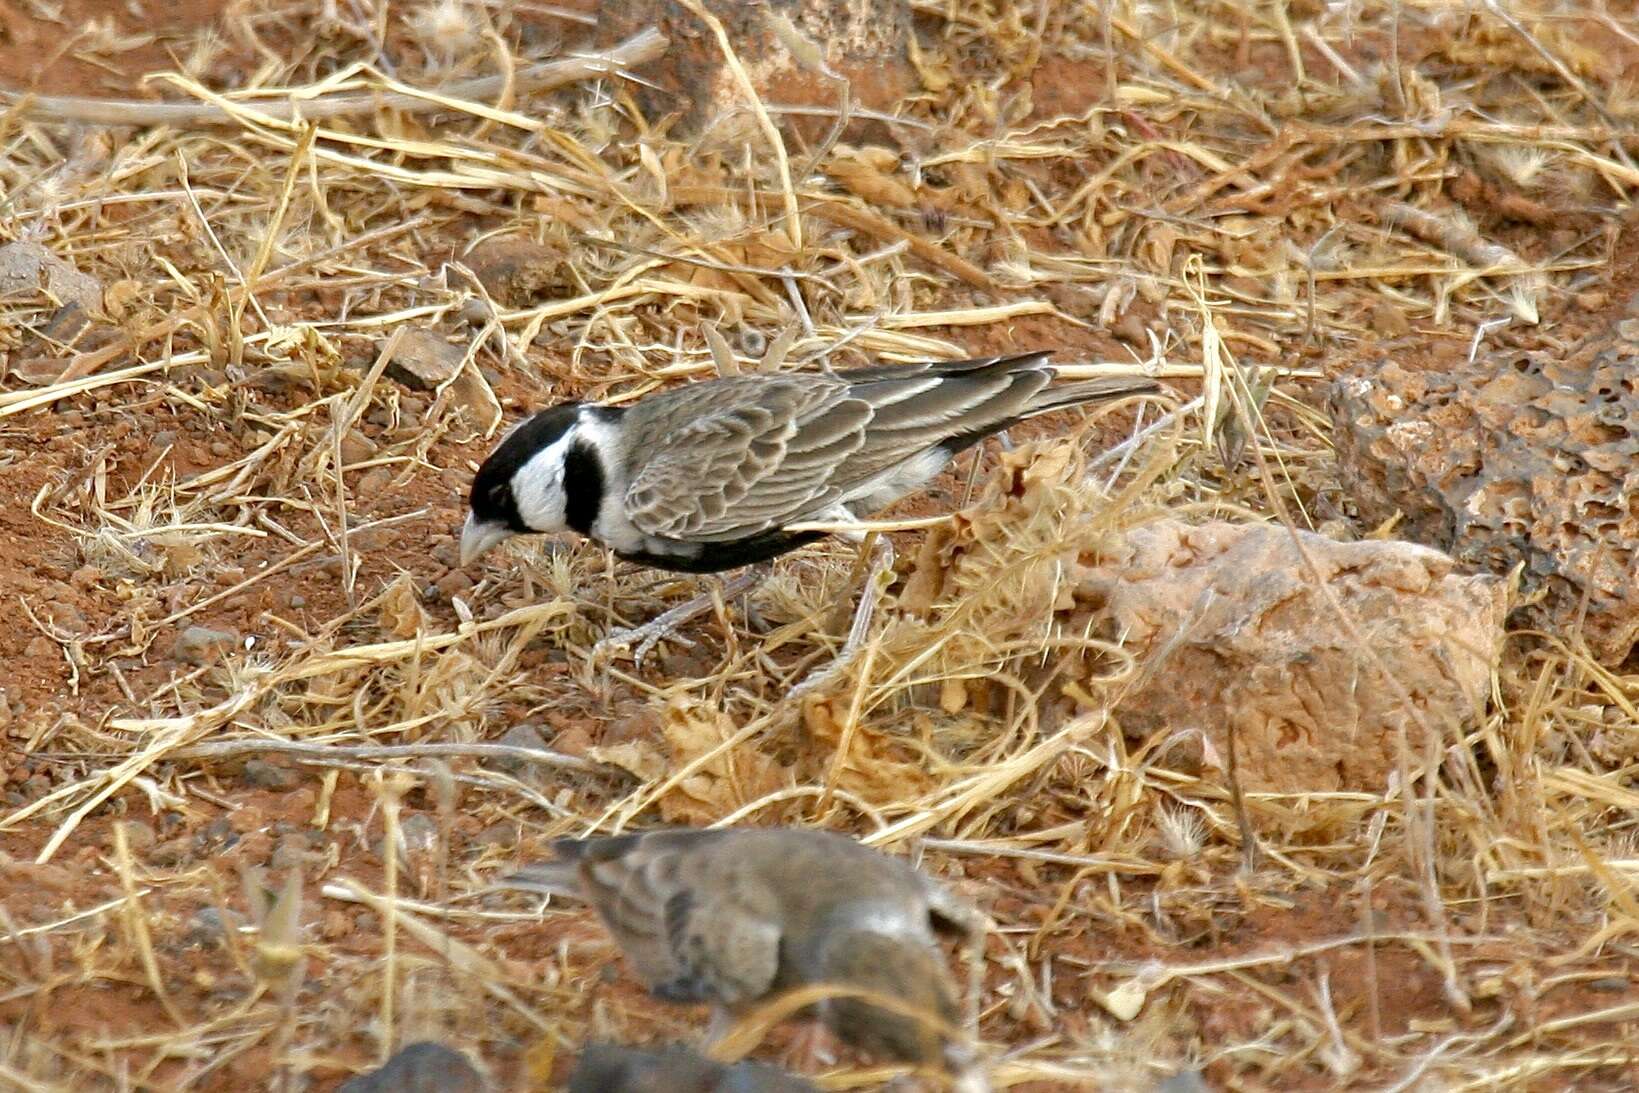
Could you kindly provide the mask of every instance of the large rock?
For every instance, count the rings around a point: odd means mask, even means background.
[[[1424,727],[1448,740],[1473,722],[1489,693],[1490,674],[1500,650],[1508,598],[1504,580],[1458,574],[1451,558],[1426,547],[1395,541],[1338,542],[1304,532],[1299,539],[1326,587],[1318,585],[1289,533],[1281,526],[1162,521],[1133,529],[1102,545],[1071,583],[1077,603],[1092,610],[1097,633],[1122,640],[1143,666],[1162,657],[1138,689],[1121,699],[1116,713],[1128,734],[1200,730],[1221,762],[1228,754],[1228,732],[1235,730],[1239,776],[1244,789],[1283,792],[1358,790],[1380,792],[1399,763],[1400,730],[1405,730],[1416,765],[1425,753]],[[1353,639],[1326,592],[1342,606],[1361,640]],[[1389,685],[1368,650],[1376,655],[1401,689]],[[1407,711],[1400,689],[1408,694],[1417,717]]]
[[[1524,607],[1528,620],[1562,634],[1581,634],[1597,657],[1615,665],[1627,657],[1639,638],[1639,501],[1639,323],[1630,321],[1567,352],[1521,351],[1494,353],[1448,371],[1415,371],[1390,361],[1372,361],[1335,381],[1329,399],[1342,478],[1368,524],[1403,515],[1395,533],[1447,550],[1461,562],[1504,575],[1523,562],[1522,589],[1542,596]]]
[[[840,100],[836,83],[802,65],[770,26],[768,14],[784,15],[802,35],[821,49],[831,70],[849,81],[854,106],[893,113],[897,103],[919,85],[905,46],[913,28],[908,0],[772,0],[755,4],[737,0],[703,0],[703,6],[722,21],[730,41],[764,104],[835,108]],[[633,86],[633,93],[651,121],[678,112],[683,130],[697,131],[731,111],[743,112],[749,105],[728,67],[714,34],[696,15],[674,0],[645,5],[604,0],[597,7],[599,45],[608,46],[654,24],[671,42],[664,57],[635,71],[656,87]],[[813,139],[832,125],[832,117],[776,116],[775,121],[802,130]]]

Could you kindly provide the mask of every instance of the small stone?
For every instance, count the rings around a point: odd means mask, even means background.
[[[320,935],[327,941],[335,941],[345,937],[353,932],[354,926],[353,920],[343,911],[336,909],[331,909],[324,915],[320,925]]]
[[[359,1075],[342,1084],[336,1093],[485,1093],[489,1085],[465,1055],[437,1043],[422,1041],[401,1048],[379,1069]]]
[[[293,609],[303,609],[307,604],[306,597],[299,593],[291,595],[288,600],[289,606]]]
[[[1385,302],[1378,302],[1372,306],[1368,315],[1369,324],[1375,333],[1382,337],[1389,338],[1403,337],[1411,331],[1411,324],[1402,310]]]
[[[437,845],[439,831],[437,822],[430,816],[420,813],[405,816],[399,825],[399,857],[401,862],[405,857],[428,852]],[[377,838],[372,845],[372,850],[378,860],[385,860],[385,839]]]
[[[462,570],[456,569],[449,572],[435,582],[435,587],[440,596],[446,600],[471,589],[474,585],[472,578]]]
[[[25,655],[32,658],[55,658],[58,653],[58,647],[51,639],[43,635],[39,635],[30,640],[24,647]]]
[[[493,238],[480,243],[466,257],[465,262],[493,299],[506,306],[524,306],[561,281],[564,264],[563,254],[554,248],[521,238]]]
[[[1193,1070],[1183,1070],[1162,1080],[1156,1087],[1156,1093],[1209,1093],[1210,1088],[1204,1081],[1199,1071]]]
[[[103,571],[95,566],[85,565],[71,573],[70,582],[76,589],[83,591],[91,588],[103,579]]]
[[[156,845],[157,838],[154,828],[149,824],[139,821],[128,820],[120,822],[126,834],[127,843],[133,852],[144,851]]]
[[[226,441],[218,440],[210,443],[208,447],[210,454],[218,458],[227,458],[235,453],[234,447]]]
[[[10,375],[32,386],[48,386],[57,382],[67,367],[68,361],[64,356],[54,354],[45,356],[35,356],[12,360],[8,370]]]
[[[194,847],[194,840],[191,836],[183,835],[156,844],[146,857],[152,865],[163,868],[174,868],[192,859]]]
[[[1148,341],[1145,324],[1136,311],[1128,310],[1115,324],[1111,331],[1114,336],[1129,344],[1147,349]]]
[[[197,832],[194,837],[194,844],[198,852],[207,853],[217,850],[226,849],[238,842],[238,834],[227,817],[223,816],[215,819]]]
[[[373,498],[381,494],[390,486],[393,476],[392,468],[385,466],[381,466],[372,469],[360,478],[355,488],[356,495],[362,498]]]
[[[300,835],[285,835],[279,839],[269,859],[269,866],[276,871],[284,871],[299,867],[309,858],[309,848],[307,839]]]
[[[481,763],[491,770],[499,770],[525,782],[537,782],[545,770],[543,766],[517,755],[492,755]],[[506,730],[496,742],[506,747],[515,747],[531,752],[547,752],[546,739],[535,724],[523,723]]]
[[[367,461],[375,455],[378,446],[356,430],[351,430],[341,439],[340,446],[341,459],[344,465],[351,465]]]
[[[421,390],[433,390],[454,377],[460,369],[465,357],[465,350],[426,330],[413,329],[406,331],[392,360],[387,366],[387,374],[406,386]]]
[[[443,535],[433,539],[429,553],[433,560],[453,570],[458,568],[460,564],[460,552],[459,545],[453,536]]]
[[[95,277],[82,272],[37,242],[21,241],[0,246],[0,297],[17,297],[42,292],[65,304],[73,303],[90,312],[100,312],[103,305],[103,287]]]
[[[300,780],[296,772],[262,759],[251,759],[246,762],[241,777],[245,785],[254,788],[281,791],[293,788]]]
[[[554,749],[563,754],[578,758],[586,757],[593,745],[590,735],[584,727],[576,725],[562,731],[557,734],[553,741]]]
[[[197,625],[187,627],[178,636],[173,646],[172,655],[177,660],[201,665],[213,662],[238,645],[241,637],[232,630],[220,630]]]
[[[222,913],[218,908],[212,906],[199,909],[190,919],[184,939],[184,944],[193,947],[216,948],[226,935],[227,926]]]
[[[531,751],[544,752],[549,750],[546,740],[538,727],[528,722],[509,728],[495,743],[499,745]],[[516,776],[523,776],[539,770],[541,765],[521,757],[507,756],[486,757],[480,765]]]
[[[491,847],[510,848],[517,845],[520,836],[519,825],[513,821],[498,821],[487,826],[470,839],[470,846],[480,850]]]

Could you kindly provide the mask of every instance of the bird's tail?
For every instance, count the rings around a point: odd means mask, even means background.
[[[1060,409],[1078,405],[1155,392],[1160,389],[1157,381],[1141,376],[1113,376],[1044,387],[1032,400],[1025,416],[1030,417]]]

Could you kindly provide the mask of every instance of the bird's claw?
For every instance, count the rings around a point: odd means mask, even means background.
[[[616,629],[594,644],[592,655],[595,662],[601,663],[621,652],[630,652],[635,667],[640,668],[649,653],[663,640],[671,639],[684,648],[694,648],[695,642],[683,636],[672,625],[656,626],[650,624],[639,627]]]

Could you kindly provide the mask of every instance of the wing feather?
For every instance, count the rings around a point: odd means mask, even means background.
[[[962,444],[1049,409],[1106,395],[1088,384],[1048,388],[1054,376],[1044,353],[956,361],[871,367],[821,375],[738,376],[695,384],[641,400],[627,412],[628,470],[625,503],[628,516],[641,531],[658,537],[705,542],[735,541],[818,516],[855,497],[865,496],[888,475],[943,445]],[[1143,383],[1111,384],[1110,396],[1144,388]]]

